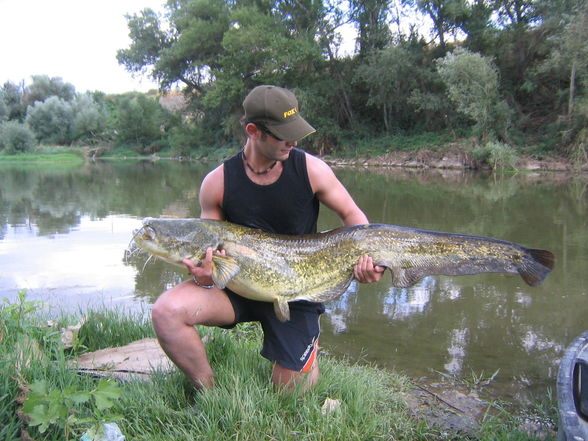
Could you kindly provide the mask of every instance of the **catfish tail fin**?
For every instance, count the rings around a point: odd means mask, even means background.
[[[528,260],[525,260],[518,268],[519,273],[526,283],[531,286],[538,286],[545,278],[554,267],[555,257],[550,251],[538,249],[526,249],[528,256]]]

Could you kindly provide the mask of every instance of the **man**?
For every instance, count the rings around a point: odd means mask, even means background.
[[[280,87],[264,85],[254,88],[242,103],[245,111],[243,125],[248,139],[242,151],[213,170],[203,179],[200,191],[201,218],[224,220],[280,234],[316,233],[319,201],[336,212],[346,226],[368,223],[368,219],[355,203],[328,165],[321,160],[295,148],[298,141],[316,130],[299,115],[297,99],[291,92]],[[290,388],[302,383],[303,388],[315,385],[319,375],[317,355],[319,331],[319,317],[325,307],[319,303],[300,301],[290,303],[291,319],[283,324],[275,315],[272,303],[248,300],[226,289],[221,291],[212,284],[211,269],[213,252],[223,254],[223,250],[208,249],[204,261],[197,267],[188,260],[184,261],[193,279],[179,284],[161,295],[153,306],[152,315],[154,327],[161,346],[174,363],[188,376],[197,388],[208,388],[214,386],[214,374],[207,358],[205,348],[194,325],[233,327],[237,323],[247,321],[260,321],[264,334],[264,342],[261,354],[273,362],[272,380],[276,386]],[[363,256],[354,267],[355,278],[363,284],[380,280],[384,267],[375,266],[370,256]]]

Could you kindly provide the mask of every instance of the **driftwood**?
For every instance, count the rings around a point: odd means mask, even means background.
[[[156,339],[146,338],[121,347],[107,348],[93,352],[82,354],[72,365],[78,372],[100,377],[110,377],[122,381],[139,380],[148,380],[154,372],[168,372],[174,369],[174,365],[161,348]]]

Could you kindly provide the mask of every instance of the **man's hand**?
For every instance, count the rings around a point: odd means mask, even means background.
[[[370,256],[366,254],[359,259],[357,264],[354,267],[354,275],[355,279],[362,283],[371,283],[376,282],[380,280],[386,268],[382,266],[374,266],[373,260]]]
[[[212,268],[213,248],[209,247],[206,251],[205,257],[197,266],[189,259],[185,259],[181,262],[186,265],[189,273],[190,274],[197,279],[200,284],[205,285],[213,285],[212,274]],[[216,251],[216,254],[225,256],[225,250]]]

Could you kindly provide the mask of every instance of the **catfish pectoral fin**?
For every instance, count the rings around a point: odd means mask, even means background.
[[[212,276],[215,286],[221,289],[224,289],[231,279],[232,279],[240,272],[240,268],[237,262],[233,258],[225,256],[219,255],[214,255],[212,261],[213,259],[213,272]]]
[[[289,307],[288,302],[282,299],[277,299],[275,300],[274,301],[274,310],[276,315],[281,322],[289,321],[290,319],[290,311]]]
[[[389,267],[391,273],[392,281],[392,286],[399,288],[407,288],[413,286],[423,278],[425,274],[417,268],[406,269],[395,267]]]

